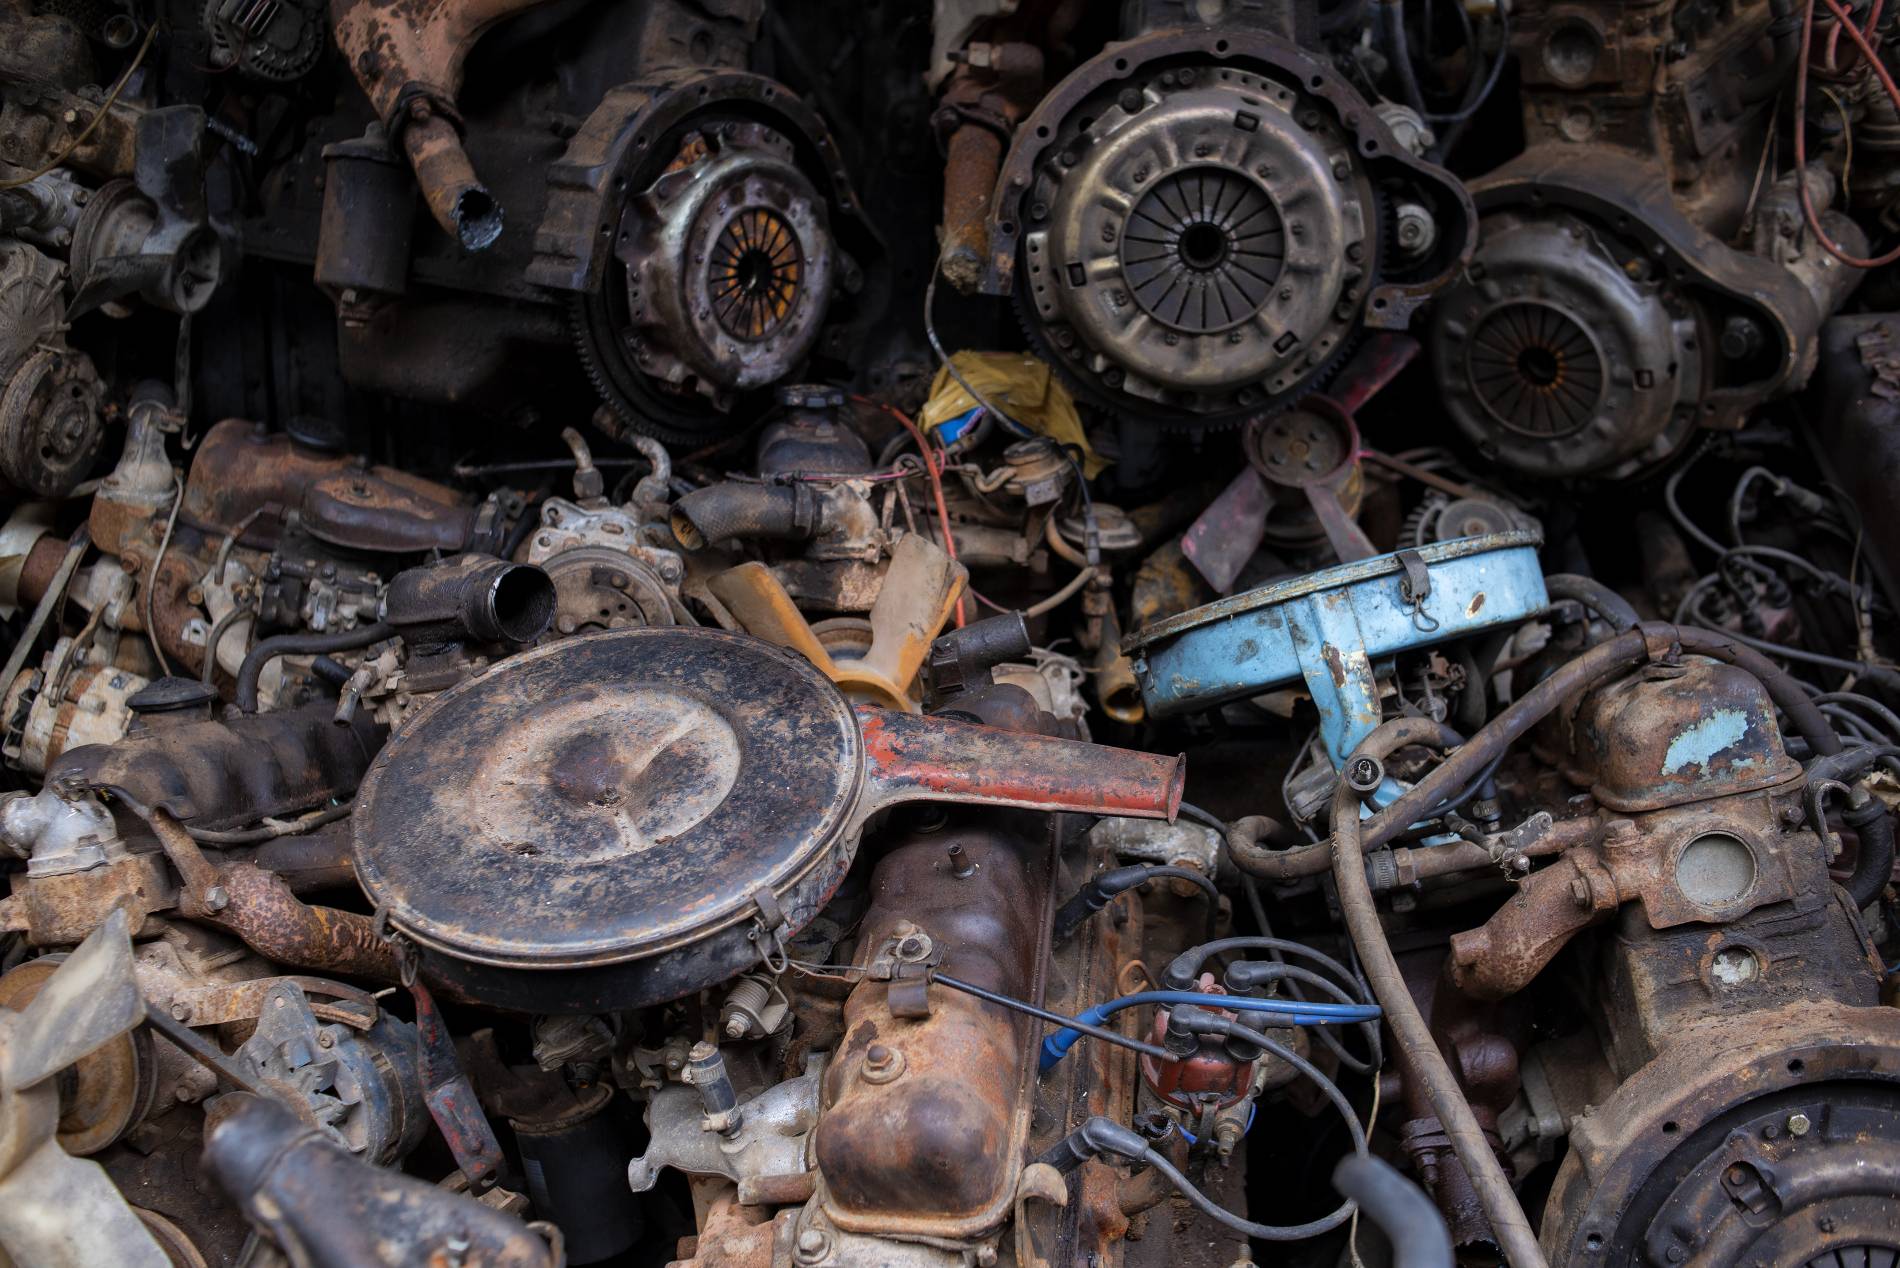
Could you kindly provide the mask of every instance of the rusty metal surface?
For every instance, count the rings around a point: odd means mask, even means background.
[[[120,1035],[72,1065],[64,1075],[57,1137],[60,1147],[73,1156],[88,1156],[104,1150],[152,1110],[156,1084],[151,1035],[136,1029]],[[35,998],[66,957],[51,954],[21,964],[0,977],[0,1010],[21,1011]]]
[[[1546,1208],[1542,1243],[1554,1259],[1641,1254],[1645,1235],[1690,1239],[1669,1262],[1689,1260],[1693,1245],[1733,1218],[1718,1205],[1704,1222],[1650,1229],[1648,1221],[1686,1168],[1708,1155],[1739,1168],[1742,1182],[1778,1168],[1791,1180],[1800,1174],[1787,1160],[1765,1164],[1750,1151],[1763,1148],[1785,1157],[1788,1145],[1799,1149],[1810,1128],[1795,1137],[1789,1125],[1794,1113],[1813,1109],[1798,1093],[1805,1088],[1823,1101],[1839,1097],[1841,1125],[1851,1131],[1846,1089],[1857,1085],[1879,1091],[1891,1106],[1900,1087],[1900,1014],[1881,1008],[1858,1008],[1819,1000],[1683,1028],[1660,1055],[1574,1125],[1570,1155],[1560,1169]],[[1832,1245],[1855,1245],[1872,1233],[1875,1245],[1892,1245],[1890,1142],[1833,1137],[1824,1110],[1809,1146],[1835,1142],[1864,1161],[1862,1181],[1825,1174],[1796,1194],[1785,1189],[1787,1207],[1767,1207],[1755,1224],[1804,1239],[1817,1256]],[[1734,1137],[1717,1126],[1734,1106],[1756,1103],[1772,1114],[1778,1103],[1786,1106],[1750,1135]],[[1889,1222],[1850,1218],[1851,1210],[1829,1211],[1833,1202],[1852,1209],[1854,1191],[1870,1181]],[[1732,1192],[1746,1211],[1754,1199],[1747,1184]],[[1695,1263],[1739,1262],[1715,1250]],[[1744,1152],[1725,1158],[1724,1150],[1739,1147]]]
[[[117,791],[145,809],[165,808],[198,828],[213,829],[250,825],[267,816],[290,815],[350,795],[383,742],[384,730],[365,715],[346,727],[334,724],[332,707],[319,706],[189,724],[135,735],[110,745],[86,746],[69,750],[48,770],[48,781]]]
[[[1357,93],[1328,67],[1310,59],[1285,41],[1253,31],[1234,30],[1212,46],[1203,31],[1163,31],[1103,54],[1074,73],[1043,98],[1029,122],[1063,119],[1104,84],[1119,81],[1155,62],[1190,54],[1205,58],[1215,65],[1270,67],[1304,85],[1331,109],[1357,120],[1362,149],[1368,159],[1393,163],[1415,179],[1446,187],[1455,204],[1464,203],[1464,222],[1443,234],[1448,265],[1427,281],[1376,287],[1371,298],[1387,314],[1373,324],[1395,328],[1470,255],[1476,241],[1477,224],[1462,189],[1449,183],[1449,174],[1417,160],[1393,140],[1382,122],[1362,116]],[[1017,246],[1023,231],[1012,210],[1014,199],[1029,189],[1053,128],[1025,128],[1003,164],[990,230],[990,258],[984,289],[1005,294],[1015,280]]]
[[[1482,928],[1452,936],[1452,974],[1461,988],[1481,999],[1502,999],[1523,989],[1579,931],[1630,904],[1639,909],[1647,926],[1655,930],[1734,921],[1754,911],[1823,892],[1825,868],[1819,842],[1802,827],[1797,790],[1778,798],[1768,791],[1746,794],[1621,819],[1603,811],[1600,836],[1518,883],[1517,892]]]
[[[238,935],[246,944],[276,962],[295,967],[386,982],[399,976],[391,944],[376,934],[370,918],[357,913],[303,903],[277,875],[248,864],[234,864],[218,869],[217,882],[228,894],[228,904],[215,914],[216,923]]]
[[[285,515],[295,510],[313,535],[343,547],[389,551],[458,550],[468,547],[476,515],[461,495],[446,486],[355,457],[313,450],[243,420],[228,418],[211,427],[193,456],[179,515],[180,521],[217,538],[241,530],[243,543],[266,550],[277,544]]]
[[[1588,788],[1599,803],[1617,812],[1639,812],[1777,786],[1799,776],[1799,767],[1784,750],[1772,702],[1753,674],[1732,666],[1691,659],[1677,666],[1655,666],[1586,694],[1557,715],[1572,755],[1566,774]]]
[[[633,630],[573,640],[525,653],[447,692],[392,739],[364,782],[355,816],[357,872],[366,890],[410,937],[460,959],[536,970],[608,964],[657,955],[746,924],[759,912],[752,894],[789,895],[815,873],[821,886],[788,912],[795,928],[834,887],[850,847],[844,831],[862,761],[856,727],[843,700],[804,659],[761,642],[717,631]]]
[[[944,988],[931,989],[928,1017],[898,1017],[892,1011],[893,982],[868,980],[854,990],[845,1007],[846,1033],[823,1084],[825,1111],[813,1139],[825,1212],[840,1228],[916,1237],[963,1238],[990,1231],[1002,1222],[1014,1199],[1033,1077],[1035,1039],[1030,1022],[1005,1009]],[[1035,978],[1047,935],[1039,920],[1047,901],[1051,835],[1046,825],[994,814],[958,817],[950,828],[901,842],[882,858],[873,875],[874,899],[862,929],[860,964],[893,946],[901,958],[907,940],[929,939],[944,972],[993,990],[1019,993]],[[958,845],[975,870],[961,877],[947,859],[949,845]]]
[[[468,1075],[461,1067],[449,1029],[429,989],[418,980],[407,985],[415,1007],[420,1056],[419,1069],[425,1103],[471,1192],[479,1195],[497,1184],[504,1161],[499,1143],[478,1099]]]
[[[916,800],[963,802],[1172,820],[1178,811],[1185,780],[1185,758],[1162,756],[975,725],[946,718],[919,717],[859,707],[868,782],[860,816],[881,807]]]
[[[943,141],[945,153],[942,210],[944,275],[958,289],[973,292],[980,287],[990,254],[987,219],[1007,141],[1015,125],[1032,106],[1042,86],[1043,58],[1041,50],[1026,43],[990,45],[982,66],[962,62],[946,81],[933,122]]]
[[[463,61],[482,34],[496,23],[539,4],[544,0],[407,0],[393,4],[377,0],[333,0],[330,7],[337,42],[371,104],[410,157],[426,202],[442,229],[471,251],[490,246],[502,229],[500,210],[475,174],[461,142],[456,100],[461,88]]]

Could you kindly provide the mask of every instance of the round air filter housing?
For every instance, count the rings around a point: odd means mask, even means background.
[[[544,1011],[640,1007],[711,986],[759,961],[761,928],[781,916],[786,934],[808,921],[841,881],[857,835],[850,820],[863,780],[863,747],[857,720],[839,692],[803,658],[763,642],[713,630],[646,629],[569,640],[515,657],[449,691],[395,735],[361,785],[354,818],[356,874],[392,924],[420,947],[429,971],[498,1006]]]

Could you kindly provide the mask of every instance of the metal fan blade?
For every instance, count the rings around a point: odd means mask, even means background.
[[[39,1268],[91,1268],[109,1264],[119,1268],[168,1268],[171,1262],[102,1168],[92,1161],[70,1157],[50,1137],[0,1184],[0,1244],[14,1263]]]
[[[834,662],[778,579],[762,563],[748,562],[711,577],[706,586],[745,631],[759,638],[802,654],[829,677],[836,678]]]
[[[859,662],[841,662],[840,670],[874,674],[901,691],[907,690],[922,667],[932,641],[947,622],[965,587],[968,572],[939,546],[918,533],[906,535],[894,548],[891,564],[870,615],[873,633],[870,651]]]
[[[58,969],[23,1011],[0,1020],[0,1080],[10,1090],[26,1089],[51,1077],[140,1023],[145,1015],[145,1005],[135,977],[133,952],[125,912],[116,909]]]
[[[1240,572],[1264,539],[1268,514],[1274,503],[1273,492],[1252,468],[1243,470],[1194,522],[1182,537],[1181,550],[1217,594],[1228,594]]]

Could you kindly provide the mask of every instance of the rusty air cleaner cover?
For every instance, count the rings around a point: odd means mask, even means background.
[[[856,842],[851,816],[863,779],[863,747],[853,712],[838,691],[801,656],[748,637],[707,629],[638,629],[573,639],[517,656],[447,692],[397,732],[364,780],[353,816],[357,877],[394,926],[420,947],[427,971],[494,1005],[544,1011],[640,1006],[702,989],[759,960],[761,927],[782,912],[786,936],[811,918],[841,880]]]

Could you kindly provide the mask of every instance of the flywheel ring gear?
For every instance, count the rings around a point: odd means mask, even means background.
[[[613,254],[602,286],[575,301],[575,328],[583,360],[600,394],[626,422],[671,444],[703,444],[735,433],[751,420],[741,401],[796,372],[818,343],[835,284],[836,262],[825,201],[797,164],[790,140],[762,124],[735,119],[697,118],[674,141],[672,161],[643,188],[637,185],[621,209]]]

